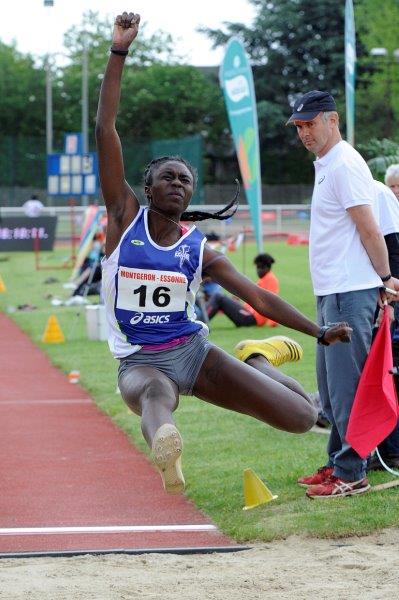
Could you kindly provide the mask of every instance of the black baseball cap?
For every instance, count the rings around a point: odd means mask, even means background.
[[[296,101],[293,108],[293,112],[286,125],[293,122],[294,120],[309,121],[316,117],[320,112],[333,111],[337,110],[334,98],[332,97],[330,93],[317,90],[313,90],[306,93]]]

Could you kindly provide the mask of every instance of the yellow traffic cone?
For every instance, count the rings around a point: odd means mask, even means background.
[[[2,293],[6,292],[6,287],[2,278],[0,274],[0,293]]]
[[[48,319],[44,333],[42,337],[42,341],[46,343],[61,343],[65,342],[65,338],[57,319],[55,315],[51,315]]]
[[[275,499],[279,496],[273,495],[271,492],[258,476],[252,471],[254,470],[248,468],[244,470],[244,491],[245,505],[242,510],[248,510]]]

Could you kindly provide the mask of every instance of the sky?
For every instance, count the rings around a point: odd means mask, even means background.
[[[206,36],[195,31],[196,27],[202,25],[214,29],[223,27],[223,22],[242,22],[247,25],[251,24],[255,14],[254,6],[246,0],[202,0],[198,1],[182,0],[134,0],[131,4],[120,0],[54,0],[54,7],[44,8],[44,0],[18,0],[17,11],[11,2],[2,2],[0,25],[0,40],[8,45],[14,40],[19,51],[37,56],[42,56],[49,52],[54,55],[63,51],[63,35],[71,26],[80,24],[83,13],[92,10],[98,12],[101,17],[113,17],[125,10],[141,14],[141,21],[147,23],[146,30],[150,34],[159,29],[169,33],[173,36],[177,53],[187,57],[187,62],[195,66],[219,65],[223,55],[223,48],[211,50],[211,43]]]

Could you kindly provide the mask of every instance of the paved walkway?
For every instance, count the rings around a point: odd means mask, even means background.
[[[188,551],[212,548],[229,550],[240,549],[234,542],[219,532],[213,523],[184,496],[171,496],[165,493],[159,476],[149,461],[95,404],[89,395],[78,385],[73,385],[8,317],[0,312],[0,419],[1,425],[0,448],[1,461],[0,528],[0,556],[8,555],[126,551],[130,552],[175,550]]]

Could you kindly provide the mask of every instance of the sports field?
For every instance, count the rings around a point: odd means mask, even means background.
[[[184,469],[187,482],[187,494],[197,506],[208,514],[222,530],[240,542],[284,538],[292,534],[304,534],[320,537],[336,537],[367,534],[397,524],[399,520],[397,488],[356,497],[325,501],[310,501],[304,497],[304,491],[295,484],[297,477],[322,465],[325,459],[326,436],[311,432],[304,435],[294,435],[272,429],[244,416],[231,413],[192,398],[183,397],[175,417],[185,442]],[[51,297],[67,297],[70,292],[61,286],[67,280],[71,271],[59,269],[35,270],[33,254],[27,253],[11,253],[1,258],[0,271],[6,290],[0,294],[0,310],[7,312],[51,358],[54,364],[66,373],[77,368],[81,375],[81,383],[95,399],[98,404],[133,440],[146,453],[147,449],[142,439],[138,419],[129,412],[115,391],[117,363],[111,356],[106,343],[87,340],[84,307],[51,306]],[[274,270],[280,279],[282,296],[310,317],[314,317],[314,305],[308,271],[306,246],[289,246],[284,243],[273,242],[264,246],[275,258]],[[304,346],[304,357],[301,362],[284,366],[284,371],[297,378],[309,392],[315,389],[314,353],[315,344],[313,339],[282,327],[271,330],[253,328],[237,329],[225,317],[217,316],[212,322],[210,340],[231,353],[235,344],[242,339],[279,334],[290,335]],[[253,469],[265,482],[278,499],[250,511],[243,511],[243,470],[248,467]],[[252,245],[245,245],[229,255],[238,268],[255,280],[255,272],[252,261],[256,251]],[[41,339],[48,318],[52,313],[56,316],[67,341],[62,344],[42,344]],[[42,264],[49,267],[59,265],[68,254],[67,250],[58,250],[54,253],[43,254]],[[391,476],[384,473],[372,473],[370,479],[373,484],[389,480]],[[17,310],[24,303],[37,307],[30,311]],[[58,281],[44,283],[52,278]],[[1,341],[12,344],[12,340]]]

